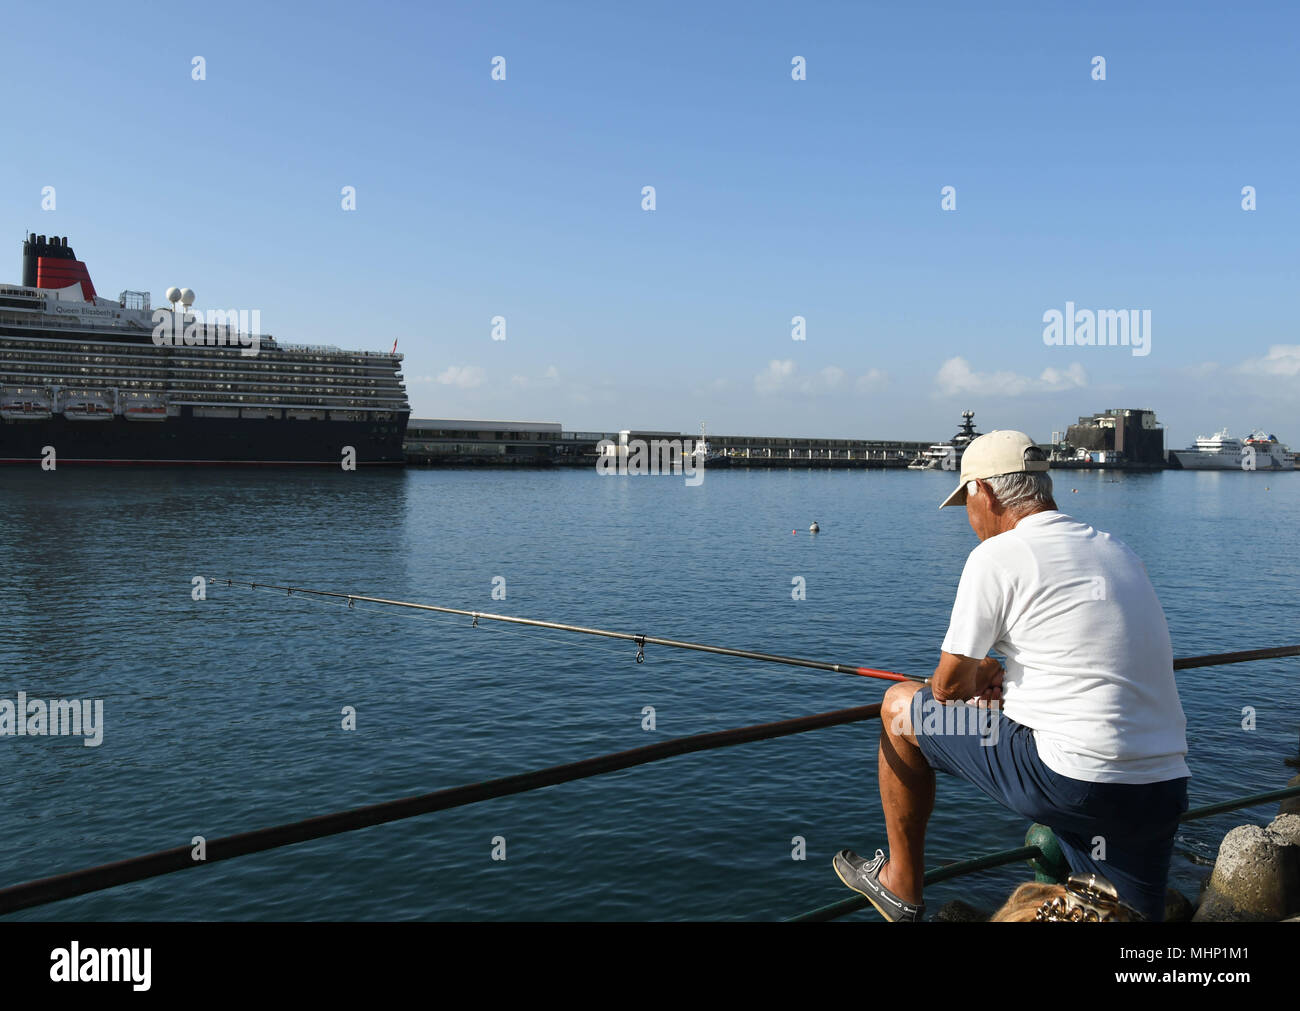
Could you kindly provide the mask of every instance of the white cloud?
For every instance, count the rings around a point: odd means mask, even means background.
[[[1180,368],[1175,371],[1181,374],[1193,378],[1204,378],[1217,375],[1221,370],[1221,366],[1216,362],[1204,362],[1198,364],[1186,366]]]
[[[954,357],[944,362],[936,375],[936,381],[940,394],[976,393],[1005,396],[1050,392],[1087,386],[1087,374],[1079,363],[1073,363],[1068,369],[1047,368],[1036,378],[1007,371],[984,373],[974,371],[967,360],[961,357]]]
[[[872,368],[856,380],[855,387],[858,392],[867,392],[882,388],[887,381],[888,377],[886,373],[878,369]]]
[[[760,394],[788,394],[815,395],[828,393],[842,388],[846,379],[846,372],[838,366],[827,366],[810,375],[800,375],[793,360],[771,360],[765,371],[754,377],[754,390]],[[883,377],[883,373],[873,369],[856,381],[858,388],[864,389],[863,382],[876,383]]]
[[[486,375],[485,370],[477,366],[451,366],[436,376],[436,383],[467,389],[478,387],[486,381]]]
[[[1272,345],[1264,357],[1244,360],[1233,371],[1252,374],[1291,377],[1300,375],[1300,345]]]
[[[757,393],[769,393],[780,392],[794,375],[795,366],[792,360],[771,360],[766,371],[755,376],[754,384]]]
[[[692,392],[695,397],[702,397],[716,396],[729,392],[733,387],[733,380],[726,378],[717,378],[703,383],[703,385],[695,387]]]
[[[530,388],[547,384],[553,384],[559,382],[560,374],[558,368],[553,364],[548,366],[540,376],[536,378],[518,374],[512,375],[510,381],[513,386],[518,389]]]
[[[819,374],[821,382],[826,388],[831,389],[838,388],[841,384],[845,374],[843,370],[835,366],[829,366],[821,370]]]

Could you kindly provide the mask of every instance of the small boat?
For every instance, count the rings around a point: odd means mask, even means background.
[[[730,458],[724,454],[713,450],[707,441],[704,423],[701,423],[701,437],[696,443],[692,455],[696,466],[711,469],[730,466],[731,462]]]
[[[113,394],[108,391],[71,391],[63,395],[62,413],[68,421],[111,421],[114,415]]]
[[[154,394],[129,393],[123,396],[121,402],[123,416],[129,421],[166,421],[168,417],[168,407],[166,397]]]
[[[51,419],[53,412],[53,395],[49,389],[39,388],[6,386],[0,389],[0,418],[5,421],[44,420]]]

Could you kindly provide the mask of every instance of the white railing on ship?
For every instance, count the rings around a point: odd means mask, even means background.
[[[325,353],[350,355],[366,357],[388,358],[403,357],[398,355],[390,353],[365,351],[361,350],[344,350],[334,346],[326,346],[310,345],[276,342],[274,347],[278,350],[311,353]]]
[[[346,350],[333,346],[297,344],[280,342],[269,334],[264,334],[259,336],[262,344],[267,345],[269,350],[290,351],[300,353],[324,353],[389,359],[405,357],[394,353],[376,352],[360,350]],[[79,329],[87,332],[87,341],[93,341],[96,333],[102,334],[105,332],[87,329],[95,324],[59,317],[36,319],[29,315],[0,312],[0,324],[15,325],[40,329],[48,327],[70,329]],[[229,335],[228,340],[237,340],[238,335]]]

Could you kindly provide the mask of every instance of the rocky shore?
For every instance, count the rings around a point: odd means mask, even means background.
[[[1204,888],[1198,904],[1190,919],[1194,922],[1251,922],[1292,920],[1300,918],[1300,795],[1281,801],[1278,814],[1268,826],[1244,825],[1232,829],[1222,840],[1213,871]],[[1288,787],[1300,786],[1300,775],[1289,780]]]

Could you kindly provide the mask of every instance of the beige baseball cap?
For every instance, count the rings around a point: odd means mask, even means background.
[[[1036,446],[1025,433],[1011,430],[996,430],[973,439],[964,451],[961,463],[960,484],[941,504],[939,508],[966,504],[966,488],[969,481],[1016,473],[1049,470],[1047,460],[1025,460],[1026,451]]]

